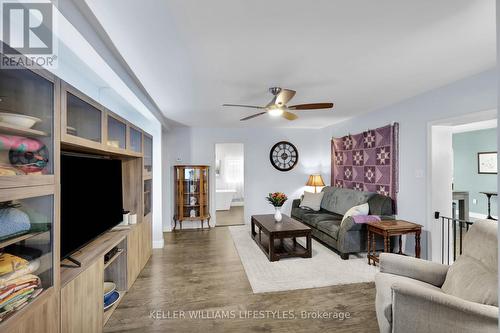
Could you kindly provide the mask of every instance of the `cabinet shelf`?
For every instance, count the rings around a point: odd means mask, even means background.
[[[44,233],[49,231],[44,231],[42,232],[29,232],[25,234],[13,237],[5,240],[0,241],[0,249],[19,242],[36,236]]]
[[[43,131],[33,129],[29,129],[9,124],[4,122],[0,122],[0,132],[1,132],[14,135],[29,136],[38,136],[42,137],[44,136],[48,136],[48,133]]]
[[[104,265],[104,269],[105,269],[110,265],[123,253],[123,249],[118,249],[118,250],[113,257],[110,258]]]
[[[104,325],[106,324],[109,319],[116,308],[117,308],[123,297],[126,292],[124,291],[118,291],[119,295],[120,294],[119,298],[111,307],[106,310],[104,310],[104,314],[103,321]]]

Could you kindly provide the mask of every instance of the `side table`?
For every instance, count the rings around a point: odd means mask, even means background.
[[[367,246],[368,252],[367,257],[369,266],[373,262],[374,267],[379,260],[376,250],[375,241],[375,235],[381,235],[384,239],[384,252],[390,252],[390,236],[399,236],[399,250],[398,254],[405,255],[402,251],[402,235],[411,233],[415,234],[415,254],[417,258],[420,258],[420,238],[422,226],[414,223],[402,220],[390,220],[392,221],[371,222],[367,223]]]

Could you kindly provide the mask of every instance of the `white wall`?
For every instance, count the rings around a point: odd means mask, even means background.
[[[215,216],[215,205],[213,201],[215,197],[215,143],[243,143],[245,155],[244,159],[245,177],[245,222],[249,223],[251,214],[273,213],[273,209],[264,199],[269,192],[280,191],[284,192],[291,198],[284,206],[284,212],[290,213],[292,198],[297,198],[303,193],[309,174],[318,172],[323,169],[319,156],[320,152],[320,130],[291,129],[271,129],[235,128],[230,129],[212,128],[191,128],[181,127],[174,129],[168,133],[167,141],[168,161],[170,174],[169,178],[173,180],[172,165],[177,164],[206,164],[211,166],[211,213],[213,220]],[[299,152],[299,161],[297,166],[289,172],[280,172],[271,165],[269,158],[269,151],[275,143],[282,140],[289,141],[295,145]],[[171,230],[172,217],[169,219],[165,219],[164,230]],[[173,213],[173,199],[170,208]],[[173,191],[171,183],[169,191]],[[188,226],[187,222],[182,226]],[[173,198],[171,192],[169,197]]]
[[[497,73],[494,69],[482,73],[414,97],[385,108],[357,117],[322,130],[323,138],[320,142],[322,146],[322,156],[329,156],[330,152],[329,138],[342,136],[351,133],[355,133],[382,126],[395,121],[400,123],[400,191],[398,197],[399,218],[405,219],[424,225],[424,234],[422,238],[422,254],[424,258],[431,258],[429,237],[430,227],[435,221],[432,215],[432,210],[427,200],[430,189],[427,183],[428,169],[427,161],[429,152],[428,143],[428,124],[433,121],[474,112],[493,109],[497,108]],[[405,249],[408,253],[413,253],[413,239],[409,236]]]

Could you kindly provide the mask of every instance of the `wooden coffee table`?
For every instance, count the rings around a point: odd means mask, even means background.
[[[252,237],[262,250],[268,257],[269,261],[276,261],[283,258],[294,257],[311,258],[312,254],[311,233],[311,228],[310,228],[296,220],[284,215],[281,222],[275,222],[273,214],[265,215],[253,215],[251,219],[251,225]],[[298,237],[306,237],[306,248],[299,244],[296,239]],[[255,229],[256,225],[258,228],[258,234]]]
[[[414,223],[402,220],[389,220],[391,221],[371,222],[367,223],[367,245],[368,255],[367,253],[368,265],[372,260],[374,265],[379,262],[379,258],[376,253],[375,238],[375,234],[383,236],[384,240],[384,252],[390,252],[390,236],[399,236],[399,250],[398,254],[405,255],[402,251],[402,242],[401,235],[415,233],[415,256],[420,259],[420,237],[422,226]]]

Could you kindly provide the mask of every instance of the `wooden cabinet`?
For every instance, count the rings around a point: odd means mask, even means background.
[[[61,308],[61,331],[65,333],[95,333],[102,332],[103,326],[103,281],[104,263],[102,259],[96,261],[84,271],[80,273],[77,277],[66,284],[61,290],[61,301],[63,305]]]
[[[109,150],[114,150],[118,151],[127,149],[127,123],[122,119],[114,115],[107,113],[107,120],[106,143]]]
[[[2,326],[0,330],[2,332],[15,333],[52,333],[59,332],[60,321],[59,312],[59,297],[58,292],[53,287],[49,292],[39,299],[34,302],[29,307],[13,320],[9,320],[6,322],[6,326]]]
[[[129,133],[128,137],[129,141],[128,146],[130,151],[138,153],[142,153],[143,147],[143,136],[142,131],[141,131],[133,125],[129,125]]]
[[[0,322],[0,332],[30,333],[85,332],[101,332],[104,323],[113,311],[103,312],[103,286],[104,278],[118,281],[119,288],[125,292],[137,277],[151,255],[152,235],[151,193],[144,199],[145,192],[152,190],[152,144],[153,138],[48,71],[19,68],[15,70],[0,69],[0,209],[16,208],[28,216],[30,228],[19,233],[0,236],[0,251],[8,253],[15,248],[20,249],[30,247],[40,254],[36,268],[32,273],[40,277],[42,292]],[[137,224],[129,230],[109,232],[102,235],[74,255],[82,262],[82,267],[65,269],[60,267],[60,164],[61,146],[65,150],[107,156],[123,160],[123,201],[125,209],[137,214]],[[122,255],[105,268],[103,260],[104,255],[109,249],[109,241],[112,247],[120,243]],[[146,214],[143,207],[147,203],[148,209]],[[88,259],[83,261],[79,255]]]
[[[42,70],[36,71],[19,67],[14,70],[10,69],[0,69],[0,188],[54,184],[59,157],[58,145],[59,133],[59,95],[60,83],[58,79],[50,73]],[[4,58],[1,54],[0,60]]]
[[[143,165],[144,169],[143,174],[145,179],[149,179],[152,177],[153,165],[153,137],[146,133],[144,133],[143,138]]]
[[[61,127],[62,131],[61,140],[66,143],[77,146],[82,146],[94,149],[100,149],[103,143],[103,135],[105,127],[105,112],[102,106],[91,98],[82,93],[67,83],[63,82],[61,84]]]
[[[179,165],[175,167],[175,202],[174,231],[178,221],[182,230],[182,221],[200,221],[202,229],[205,221],[210,229],[210,218],[209,181],[209,167],[201,165]]]
[[[130,232],[127,238],[127,278],[128,288],[130,288],[136,279],[140,272],[141,268],[141,258],[139,254],[140,252],[140,241],[141,237],[140,232],[140,228],[136,225]]]
[[[147,220],[133,227],[127,238],[127,274],[128,288],[130,288],[149,259],[152,251],[152,234],[151,221]]]

